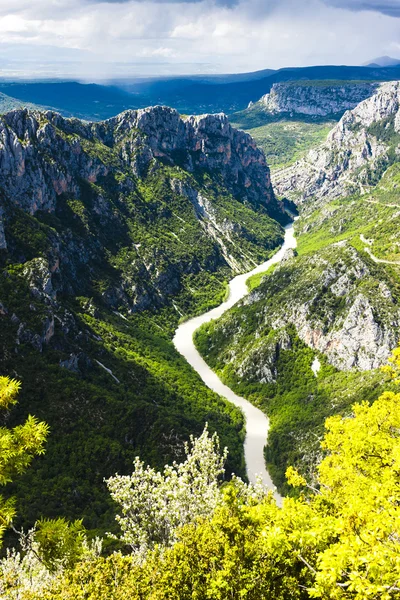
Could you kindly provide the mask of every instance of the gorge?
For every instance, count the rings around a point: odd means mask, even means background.
[[[227,299],[219,306],[204,314],[184,322],[177,328],[173,341],[176,348],[197,372],[208,387],[225,398],[243,411],[245,418],[246,435],[244,445],[245,458],[247,475],[250,482],[256,483],[257,476],[261,476],[262,482],[269,489],[273,490],[276,501],[280,504],[282,500],[275,487],[265,466],[264,449],[268,435],[269,421],[265,414],[245,399],[236,395],[228,386],[224,385],[203,359],[196,348],[193,337],[197,329],[202,325],[220,317],[228,310],[243,298],[249,292],[245,282],[249,277],[265,272],[273,265],[279,262],[288,250],[296,247],[296,240],[294,236],[293,225],[286,226],[284,243],[275,255],[266,261],[247,273],[239,275],[229,282],[229,294]]]

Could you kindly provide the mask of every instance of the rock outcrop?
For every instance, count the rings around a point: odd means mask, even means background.
[[[43,286],[53,286],[53,292],[74,295],[85,291],[90,298],[93,281],[101,291],[102,302],[115,311],[122,307],[129,312],[159,308],[182,290],[183,280],[204,270],[211,273],[225,267],[236,272],[249,269],[282,239],[282,229],[272,218],[285,222],[288,218],[283,206],[275,197],[265,156],[248,134],[232,128],[224,114],[182,118],[176,110],[161,106],[125,112],[107,121],[92,123],[65,118],[51,111],[16,110],[0,117],[0,250],[7,250],[18,262],[26,263],[25,276],[28,282],[31,266],[37,271],[36,261],[42,261],[50,275],[43,278]],[[22,250],[20,225],[13,229],[17,222],[33,230],[25,238],[36,239],[43,251],[40,256],[29,256]],[[39,219],[39,224],[21,217],[25,213]],[[272,237],[268,238],[260,223],[271,229]],[[58,226],[48,229],[49,222]],[[103,279],[104,270],[109,274]]]
[[[267,112],[273,115],[305,116],[318,118],[323,117],[328,117],[332,118],[343,115],[345,111],[355,108],[360,102],[373,95],[379,84],[366,82],[341,82],[317,81],[297,81],[295,82],[275,83],[270,92],[261,98],[258,104]]]
[[[153,107],[146,109],[125,112],[107,121],[99,123],[88,123],[74,119],[65,119],[56,113],[19,110],[8,113],[0,119],[0,186],[6,190],[12,201],[33,214],[38,210],[54,211],[58,196],[64,193],[79,194],[78,180],[83,179],[94,183],[119,168],[129,168],[133,176],[143,177],[155,159],[171,165],[177,165],[190,172],[218,171],[224,186],[236,197],[255,206],[264,206],[271,214],[284,216],[284,212],[274,196],[265,157],[250,135],[231,127],[225,114],[207,115],[182,118],[177,111],[166,107]],[[86,153],[85,142],[104,146],[115,154],[113,164],[108,163],[92,153]]]
[[[370,370],[385,364],[399,338],[398,329],[400,322],[400,312],[383,281],[377,283],[368,266],[353,247],[342,242],[332,246],[308,259],[307,267],[298,260],[299,272],[294,276],[290,296],[281,306],[274,310],[272,318],[267,320],[275,330],[290,324],[294,325],[300,338],[310,347],[321,352],[327,356],[329,362],[341,370],[356,368],[360,370]],[[285,265],[281,265],[282,273],[277,272],[276,278],[284,278]],[[286,268],[290,269],[289,261]]]
[[[290,338],[286,333],[294,328],[299,338],[311,348],[325,355],[329,363],[341,370],[357,369],[364,372],[384,365],[399,341],[400,309],[384,279],[384,270],[381,279],[375,268],[348,243],[341,242],[327,247],[311,256],[288,256],[235,310],[225,315],[216,323],[210,347],[218,340],[221,359],[244,381],[260,383],[274,382],[280,350],[290,349]]]
[[[400,152],[399,140],[400,126],[400,82],[391,82],[380,85],[375,94],[362,102],[354,109],[345,113],[343,117],[328,135],[326,142],[311,151],[302,159],[290,167],[274,174],[274,184],[278,194],[286,196],[299,203],[309,200],[320,201],[363,191],[376,182]]]

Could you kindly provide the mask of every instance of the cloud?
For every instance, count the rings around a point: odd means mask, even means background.
[[[383,2],[368,0],[325,0],[326,3],[334,7],[341,8],[353,11],[363,11],[363,10],[376,12],[393,17],[400,18],[400,4],[399,0],[390,0]]]
[[[376,0],[308,0],[304,2],[293,0],[129,0],[122,1],[80,0],[0,0],[0,56],[7,55],[16,70],[30,68],[35,64],[48,65],[46,72],[50,72],[53,64],[59,65],[59,70],[67,69],[61,65],[68,62],[68,71],[88,78],[115,74],[117,63],[120,76],[126,64],[126,74],[198,72],[204,70],[216,72],[234,72],[316,64],[360,64],[379,55],[399,55],[400,19],[393,18],[399,3],[392,0],[380,3]],[[13,58],[13,49],[20,47]]]
[[[166,4],[164,3],[173,4],[192,4],[204,2],[204,0],[137,0],[135,1],[144,3],[148,2],[159,4]],[[126,4],[133,1],[131,0],[86,0],[86,2],[93,4],[99,4],[103,3],[114,4]],[[240,0],[214,0],[214,4],[222,6],[231,7],[237,6]]]

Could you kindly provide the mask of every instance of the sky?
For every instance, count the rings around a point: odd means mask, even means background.
[[[170,75],[188,73],[230,73],[254,71],[259,69],[324,64],[360,64],[382,55],[400,57],[400,0],[21,0],[0,0],[0,77],[72,77],[87,81],[139,75]]]

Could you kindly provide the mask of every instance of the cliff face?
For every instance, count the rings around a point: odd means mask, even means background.
[[[319,200],[344,196],[357,192],[364,192],[365,188],[377,182],[387,167],[398,158],[400,137],[400,82],[390,82],[381,85],[374,95],[360,103],[355,109],[347,112],[329,134],[326,142],[309,152],[306,157],[288,168],[276,173],[274,177],[275,188],[279,194],[290,196],[294,201],[302,202],[308,199]]]
[[[272,86],[271,92],[261,98],[260,103],[266,111],[274,115],[284,114],[297,115],[303,115],[313,117],[334,117],[342,114],[347,110],[352,109],[375,92],[379,84],[373,83],[341,82],[336,84],[323,81],[307,81],[291,83],[277,83]]]
[[[225,345],[221,345],[221,354],[231,365],[241,379],[261,383],[274,381],[276,364],[280,350],[290,348],[290,343],[286,328],[293,325],[299,337],[307,346],[324,354],[329,362],[338,369],[346,371],[353,368],[363,371],[371,370],[385,364],[397,342],[400,313],[397,303],[389,289],[384,273],[370,268],[371,261],[367,261],[349,243],[339,242],[306,257],[287,257],[266,280],[247,297],[238,308],[217,321],[214,334],[215,340],[226,339]],[[244,335],[241,323],[246,323]]]
[[[164,107],[155,107],[147,109],[127,112],[102,123],[87,123],[73,119],[65,119],[54,112],[14,111],[4,116],[0,121],[0,185],[7,190],[8,196],[21,207],[33,214],[38,210],[54,210],[58,196],[63,193],[79,194],[77,179],[84,179],[93,183],[119,169],[128,169],[133,177],[143,177],[154,159],[172,166],[178,166],[191,173],[195,172],[218,171],[222,184],[237,198],[258,207],[262,206],[272,213],[283,215],[273,193],[264,154],[259,150],[250,136],[231,127],[225,115],[211,115],[183,118],[174,110]],[[88,150],[87,143],[104,145],[103,154],[108,149],[114,153],[112,162],[102,160],[102,156]]]
[[[101,264],[106,263],[114,272],[103,287],[102,300],[115,309],[122,306],[131,311],[159,307],[182,290],[184,276],[226,268],[239,271],[255,265],[281,238],[281,228],[269,216],[285,221],[286,215],[274,195],[264,154],[258,149],[250,136],[231,127],[224,115],[181,118],[176,111],[162,106],[136,111],[128,111],[108,121],[94,124],[65,118],[52,112],[13,111],[0,119],[0,187],[2,194],[2,211],[0,215],[0,249],[9,249],[10,255],[25,260],[19,241],[13,239],[13,225],[18,209],[47,222],[55,217],[61,225],[48,232],[52,239],[46,254],[50,270],[56,264],[59,290],[70,294],[86,288],[88,294],[93,281],[100,278]]]

